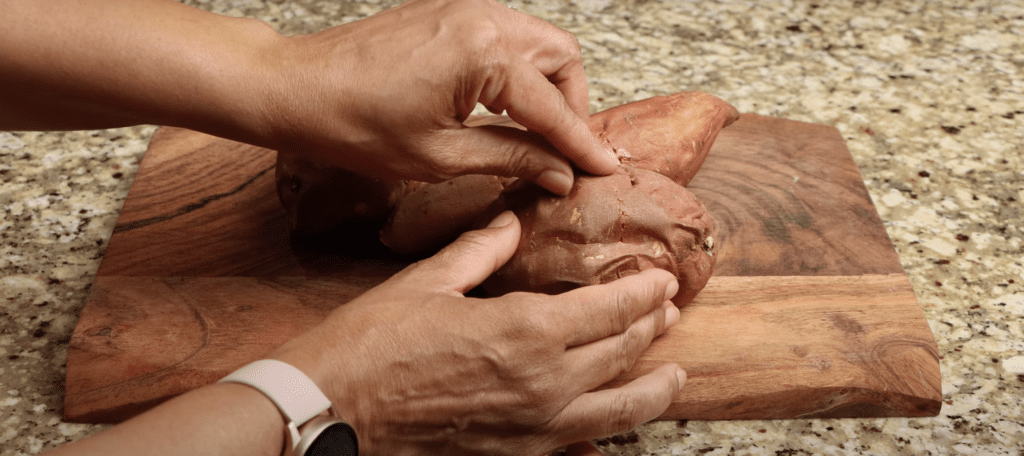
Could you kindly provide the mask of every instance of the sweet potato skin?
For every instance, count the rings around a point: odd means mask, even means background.
[[[488,216],[506,209],[512,209],[519,218],[522,228],[521,241],[513,257],[481,286],[488,295],[496,296],[515,291],[528,291],[555,294],[583,286],[608,282],[651,268],[662,268],[675,274],[680,280],[680,290],[673,301],[680,306],[690,301],[702,289],[713,272],[716,254],[712,230],[713,222],[704,205],[690,192],[667,177],[648,170],[623,167],[616,174],[601,177],[580,176],[568,197],[556,197],[531,184],[510,186],[490,210]]]
[[[449,186],[411,181],[384,180],[359,175],[343,169],[320,167],[308,160],[294,155],[279,154],[276,173],[278,194],[289,213],[293,229],[300,233],[322,233],[344,225],[363,232],[381,229],[380,240],[402,253],[418,253],[436,250],[443,241],[449,241],[466,229],[465,220],[475,217],[487,204],[479,203],[482,198],[496,199],[501,189],[482,181],[479,177],[457,178],[457,185]],[[592,115],[588,124],[592,131],[624,165],[656,171],[669,177],[681,185],[686,185],[701,166],[719,130],[739,117],[735,108],[718,98],[702,92],[680,92],[621,105]],[[467,126],[487,126],[522,127],[504,116],[481,116],[467,120]],[[401,202],[408,196],[417,204]],[[412,223],[412,214],[419,214],[420,219]],[[455,203],[461,198],[467,198],[467,204]],[[385,224],[389,214],[392,223]]]
[[[524,230],[514,258],[482,285],[488,295],[498,295],[513,291],[556,293],[582,286],[607,282],[654,267],[672,271],[680,280],[680,291],[674,300],[678,306],[690,301],[704,286],[713,271],[716,252],[712,230],[713,223],[703,204],[684,188],[701,167],[719,131],[740,116],[734,107],[714,96],[699,92],[683,92],[621,105],[590,116],[588,127],[623,164],[618,173],[602,177],[579,175],[569,197],[559,198],[528,182],[491,176],[464,176],[437,184],[409,181],[391,181],[365,177],[342,169],[320,168],[298,157],[279,154],[277,170],[278,194],[290,214],[294,231],[301,233],[335,233],[338,228],[361,236],[379,230],[379,241],[399,254],[423,254],[438,250],[467,229],[483,225],[503,209],[515,210]],[[466,121],[467,126],[498,126],[523,128],[504,116],[487,116]]]
[[[701,92],[682,92],[671,95],[656,97],[615,107],[591,116],[588,127],[626,166],[654,171],[666,176],[684,187],[700,169],[720,129],[739,118],[735,108],[717,97]],[[488,183],[478,176],[452,179],[456,185],[428,184],[411,193],[397,206],[381,232],[381,241],[398,253],[411,254],[437,250],[472,225],[468,221],[477,218],[488,205],[487,199],[496,200],[503,187]],[[494,125],[520,127],[505,116],[482,116],[465,122],[472,126]]]
[[[720,130],[739,118],[739,113],[733,106],[714,96],[703,92],[681,92],[672,95],[655,97],[614,107],[591,116],[589,126],[592,132],[615,153],[623,165],[655,171],[668,177],[680,185],[685,186],[699,170]]]
[[[380,232],[380,241],[395,253],[410,254],[438,250],[452,241],[461,233],[471,229],[481,215],[499,196],[507,184],[515,179],[484,175],[464,175],[437,184],[422,184],[402,198]]]

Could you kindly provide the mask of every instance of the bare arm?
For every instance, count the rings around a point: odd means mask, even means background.
[[[365,173],[431,180],[480,171],[532,179],[555,192],[567,192],[572,180],[570,161],[593,173],[610,173],[616,165],[586,128],[586,83],[575,40],[565,31],[487,0],[414,0],[376,16],[309,36],[283,38],[258,21],[222,17],[166,0],[6,0],[0,3],[0,17],[11,18],[0,31],[0,129],[97,128],[148,123],[180,126],[272,148],[302,153]],[[435,453],[439,447],[461,452],[528,454],[628,429],[663,412],[682,385],[682,372],[669,364],[618,389],[591,393],[633,363],[654,337],[677,320],[679,311],[668,301],[678,288],[669,273],[652,271],[614,283],[553,296],[517,294],[491,300],[472,300],[462,296],[508,259],[519,238],[519,223],[506,217],[505,224],[470,234],[430,261],[422,262],[335,313],[319,327],[284,346],[276,355],[313,377],[357,430],[368,454]],[[282,446],[284,421],[269,399],[243,385],[216,385],[188,393],[108,431],[58,450],[68,454],[278,454]],[[508,114],[537,133],[530,138],[460,124],[476,101]],[[412,389],[423,393],[419,401],[394,401]],[[407,369],[409,375],[395,378],[396,368]]]
[[[0,17],[9,18],[0,33],[0,129],[68,129],[101,128],[147,123],[188,128],[289,153],[301,154],[368,175],[436,182],[467,173],[497,174],[532,179],[555,193],[567,194],[574,177],[570,162],[593,174],[610,174],[619,164],[587,129],[587,85],[576,38],[550,24],[488,0],[414,0],[371,17],[310,35],[282,37],[261,21],[220,16],[168,0],[6,0],[0,3]],[[479,101],[495,112],[504,111],[534,132],[528,135],[488,128],[467,128],[461,123]]]
[[[170,0],[6,0],[0,3],[0,16],[10,18],[0,30],[0,100],[0,129],[30,130],[107,128],[145,123],[180,126],[249,142],[267,142],[258,132],[265,131],[265,95],[271,82],[271,66],[265,62],[273,45],[284,38],[258,20],[230,18],[202,11]]]
[[[250,456],[279,456],[284,445],[285,422],[275,405],[256,389],[240,384],[231,383],[212,385],[186,393],[150,411],[101,433],[59,448],[48,454],[85,456],[92,455],[116,456],[120,455],[155,456],[193,455],[205,454]]]

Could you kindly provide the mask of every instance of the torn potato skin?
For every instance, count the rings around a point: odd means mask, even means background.
[[[492,215],[487,210],[499,197],[509,179],[480,176],[463,176],[444,183],[432,184],[413,181],[389,181],[365,177],[343,169],[319,167],[307,159],[279,153],[277,171],[278,194],[289,213],[293,231],[301,234],[338,233],[348,237],[347,242],[380,241],[394,252],[404,254],[430,254],[473,226],[474,221]],[[739,117],[734,108],[716,97],[700,92],[683,92],[626,104],[592,115],[589,122],[590,128],[624,164],[665,174],[679,185],[685,185],[699,169],[720,129]],[[480,116],[466,120],[466,126],[522,127],[504,116]]]
[[[701,92],[681,92],[672,95],[655,97],[614,107],[590,116],[589,126],[592,132],[615,153],[623,165],[655,171],[670,178],[680,185],[685,186],[699,170],[720,130],[739,118],[739,113],[734,107],[715,96]]]
[[[690,192],[667,177],[645,169],[623,167],[611,176],[579,176],[568,197],[557,197],[530,183],[509,186],[484,218],[508,208],[516,213],[522,226],[522,235],[517,251],[507,263],[481,285],[488,296],[498,296],[517,290],[555,294],[588,285],[605,283],[652,268],[661,268],[676,274],[681,289],[673,300],[678,307],[688,303],[705,286],[713,271],[716,253],[712,232],[713,222],[704,205]]]
[[[689,182],[703,163],[719,131],[739,117],[737,110],[719,98],[700,92],[682,92],[671,95],[656,97],[615,107],[591,116],[589,126],[594,134],[613,151],[624,165],[659,172],[682,186]],[[453,184],[424,184],[418,191],[410,192],[397,206],[381,232],[380,240],[397,253],[410,254],[436,251],[471,227],[476,218],[495,200],[510,180],[487,180],[482,176],[463,176],[452,180]],[[524,128],[505,116],[479,116],[466,121],[466,126],[499,126]]]

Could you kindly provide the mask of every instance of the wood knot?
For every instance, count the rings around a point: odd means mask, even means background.
[[[846,333],[864,333],[865,331],[864,327],[856,320],[842,312],[837,312],[829,315],[830,322],[837,328]]]

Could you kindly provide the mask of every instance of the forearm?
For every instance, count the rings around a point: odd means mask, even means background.
[[[284,443],[284,419],[274,404],[256,389],[240,384],[217,384],[187,393],[106,431],[57,449],[53,454],[82,456],[95,455],[113,456],[126,455],[157,455],[166,456],[208,454],[226,455],[280,456]]]
[[[266,103],[274,76],[269,52],[282,37],[261,21],[220,16],[168,0],[6,0],[0,3],[0,17],[9,18],[0,31],[0,129],[93,129],[146,123],[187,127],[244,141],[265,142]]]

